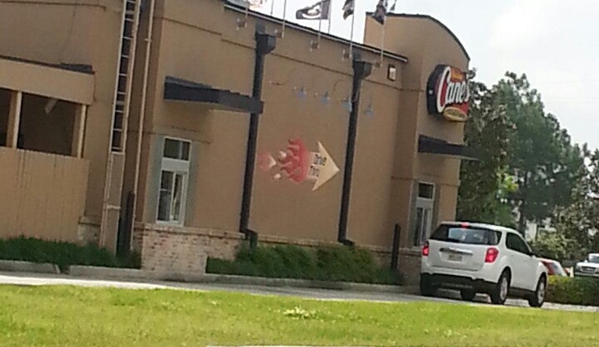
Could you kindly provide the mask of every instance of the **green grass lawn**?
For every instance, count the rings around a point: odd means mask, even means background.
[[[0,346],[189,346],[254,344],[420,346],[599,346],[599,316],[592,313],[563,312],[525,308],[485,307],[431,303],[381,303],[320,301],[278,297],[267,297],[217,292],[198,292],[167,290],[127,290],[100,288],[60,287],[32,287],[0,286]]]

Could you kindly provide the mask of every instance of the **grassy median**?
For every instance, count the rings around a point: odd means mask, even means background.
[[[486,307],[431,303],[383,303],[320,301],[291,298],[254,296],[245,294],[214,292],[198,292],[171,290],[128,290],[101,288],[0,286],[0,346],[194,346],[217,345],[282,345],[441,346],[589,346],[599,344],[598,315],[591,313],[562,312],[524,308]]]

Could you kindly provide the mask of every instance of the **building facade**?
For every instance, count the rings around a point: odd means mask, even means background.
[[[178,266],[193,272],[199,263],[193,259],[200,248],[212,257],[231,258],[242,242],[287,243],[309,246],[324,244],[354,244],[375,251],[383,261],[390,261],[394,242],[399,250],[399,268],[415,281],[420,245],[439,221],[455,219],[460,161],[469,156],[462,143],[468,96],[466,73],[470,58],[456,37],[442,24],[427,15],[388,15],[383,43],[382,26],[367,15],[364,44],[357,44],[217,0],[149,0],[144,2],[108,0],[53,1],[21,0],[0,4],[0,141],[0,185],[5,193],[0,199],[3,237],[23,235],[80,242],[94,241],[112,250],[134,248],[142,252],[144,267],[167,270]],[[160,247],[169,249],[168,262],[155,253]]]

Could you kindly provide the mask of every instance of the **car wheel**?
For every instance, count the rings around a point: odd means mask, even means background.
[[[492,303],[498,305],[503,305],[507,299],[508,293],[509,292],[510,276],[509,272],[506,269],[501,275],[497,283],[491,291],[490,295]]]
[[[544,275],[539,280],[534,294],[531,295],[528,300],[530,306],[533,307],[538,308],[542,306],[545,300],[547,285],[547,281]]]
[[[420,283],[420,292],[422,296],[426,296],[428,297],[432,296],[436,293],[437,289],[435,286],[433,286],[430,280],[427,276],[421,276]]]
[[[476,291],[475,291],[471,289],[464,289],[460,291],[461,298],[466,301],[472,301],[475,299],[476,295]]]

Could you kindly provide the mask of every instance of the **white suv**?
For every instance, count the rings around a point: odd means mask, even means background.
[[[443,222],[433,233],[422,249],[420,289],[422,295],[433,296],[438,288],[456,289],[460,291],[462,299],[472,301],[477,293],[489,294],[493,304],[504,304],[508,296],[527,299],[531,307],[541,307],[544,302],[547,283],[547,269],[533,254],[529,246],[516,230],[493,225],[457,222]]]

